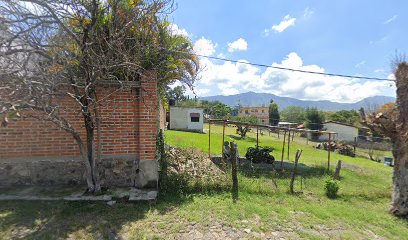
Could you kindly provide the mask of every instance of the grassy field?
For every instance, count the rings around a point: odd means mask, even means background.
[[[303,153],[300,159],[302,180],[302,187],[297,177],[295,189],[298,193],[293,195],[288,193],[289,179],[289,171],[274,173],[270,171],[253,172],[249,169],[241,169],[239,176],[239,201],[234,204],[227,188],[216,191],[176,191],[177,185],[171,194],[162,195],[156,204],[140,203],[136,204],[118,203],[112,207],[102,203],[33,202],[15,201],[0,201],[0,239],[21,238],[36,239],[114,239],[118,236],[128,239],[190,239],[194,236],[201,236],[205,239],[230,237],[256,239],[271,238],[300,239],[408,239],[408,223],[406,219],[395,218],[387,212],[391,196],[391,168],[364,158],[352,158],[332,153],[332,169],[339,158],[346,164],[341,174],[339,197],[334,199],[327,198],[324,193],[324,183],[333,172],[326,172],[327,162],[327,152],[316,149],[295,138],[295,142],[291,143],[290,162],[293,159],[296,149],[302,149]],[[166,131],[166,142],[171,145],[187,148],[194,147],[204,151],[208,151],[208,134],[193,133],[176,131]],[[225,141],[235,141],[238,145],[240,156],[244,155],[247,147],[255,146],[256,136],[251,132],[246,140],[240,140],[235,133],[234,128],[227,128]],[[212,127],[211,146],[212,154],[221,154],[222,127]],[[275,148],[275,157],[280,158],[282,143],[277,137],[260,136],[260,146],[271,146]]]

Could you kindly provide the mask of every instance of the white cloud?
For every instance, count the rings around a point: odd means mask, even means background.
[[[225,96],[239,94],[239,90],[235,88],[234,88],[222,87],[224,88],[220,88],[222,89],[221,92],[222,95],[227,95]]]
[[[248,46],[248,44],[246,40],[242,38],[240,38],[233,42],[229,42],[228,45],[228,52],[232,52],[230,53],[237,51],[243,51],[247,50]]]
[[[203,88],[199,89],[194,89],[194,91],[197,95],[198,96],[203,96],[209,93],[210,93],[211,90],[206,88]]]
[[[392,73],[390,73],[387,77],[387,79],[391,80],[395,80],[396,78],[394,74]]]
[[[205,95],[215,95],[219,94],[230,95],[248,91],[272,93],[281,96],[292,97],[307,100],[327,100],[343,102],[355,102],[367,97],[377,95],[389,90],[390,83],[385,81],[367,81],[331,76],[312,74],[308,74],[271,68],[261,68],[245,64],[245,59],[240,63],[223,62],[215,61],[203,58],[201,62],[205,69],[201,74],[201,79],[198,83],[198,89],[210,89],[210,91],[206,91]],[[297,53],[293,52],[288,54],[286,58],[279,63],[275,62],[271,66],[297,69],[307,71],[321,72],[324,73],[325,69],[317,65],[304,65],[302,58]]]
[[[315,10],[313,10],[308,7],[304,10],[303,15],[303,17],[306,19],[310,18],[315,12],[313,11]]]
[[[395,15],[390,18],[384,21],[383,24],[388,24],[394,21],[398,18],[398,15]]]
[[[203,37],[202,37],[194,43],[194,50],[197,54],[210,56],[214,54],[216,50],[217,44],[212,42],[212,41]]]
[[[360,62],[355,65],[356,68],[360,68],[366,64],[366,61],[364,60]]]
[[[371,45],[376,44],[380,44],[388,40],[389,36],[385,36],[377,40],[373,40],[369,41],[370,46]]]
[[[285,31],[288,27],[296,25],[295,24],[296,20],[297,19],[290,16],[291,15],[286,15],[281,21],[279,24],[275,25],[272,26],[272,30],[274,30],[279,33]]]
[[[186,37],[190,36],[189,35],[186,29],[180,28],[179,28],[177,24],[172,23],[171,25],[170,23],[170,29],[173,34],[177,35],[181,35]]]

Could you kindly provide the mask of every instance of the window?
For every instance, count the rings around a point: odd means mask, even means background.
[[[200,113],[190,113],[190,118],[191,122],[200,122]]]
[[[245,114],[248,114],[249,113],[248,110],[245,110]]]
[[[264,121],[266,120],[262,120],[262,123],[266,122]]]
[[[262,110],[262,113],[264,113],[264,110]]]

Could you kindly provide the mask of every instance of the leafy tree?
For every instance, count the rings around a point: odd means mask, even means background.
[[[243,124],[237,124],[237,133],[242,137],[240,138],[245,138],[247,133],[250,129],[249,123],[250,124],[256,124],[258,123],[258,119],[256,117],[252,116],[245,117],[237,116],[233,116],[235,117],[231,117],[230,120],[238,122],[240,122]]]
[[[316,108],[307,108],[305,114],[306,121],[305,123],[305,127],[311,130],[322,130],[324,126],[323,125],[325,120],[324,115],[322,112],[318,111],[318,109]],[[312,136],[313,139],[317,140],[319,136],[319,134],[313,133]]]
[[[111,92],[99,91],[100,84],[107,83],[117,85],[122,89],[139,80],[149,69],[157,72],[159,90],[164,93],[165,86],[179,79],[189,86],[193,85],[199,65],[197,57],[193,53],[193,47],[188,38],[172,33],[171,26],[166,19],[166,14],[172,11],[172,0],[151,0],[145,1],[123,0],[94,0],[90,1],[74,0],[32,0],[18,1],[0,0],[0,25],[4,33],[0,34],[0,77],[0,89],[11,89],[0,102],[0,114],[8,114],[25,109],[36,112],[44,116],[43,120],[49,121],[72,135],[78,145],[85,168],[88,192],[100,192],[100,184],[96,162],[100,157],[101,146],[99,141],[95,142],[96,135],[100,139],[100,125],[102,120],[98,116],[98,110]],[[73,98],[75,102],[73,114],[80,112],[84,122],[83,126],[87,136],[82,136],[81,131],[59,113],[64,111],[54,100],[62,96]]]
[[[353,125],[359,122],[360,118],[359,113],[355,110],[342,110],[331,114],[330,116],[329,114],[329,119],[335,121],[348,124],[352,124]]]
[[[216,119],[224,119],[228,118],[231,114],[232,108],[229,106],[218,101],[196,100],[198,99],[188,99],[179,103],[179,106],[188,107],[195,107],[204,108],[204,114],[207,114],[211,116]]]
[[[273,100],[270,101],[269,110],[269,124],[273,126],[277,126],[280,120],[280,116],[278,106]]]
[[[239,112],[242,107],[242,105],[240,104],[238,104],[232,108],[231,112],[231,116],[238,116]]]
[[[210,102],[206,101],[203,101],[204,111],[204,113],[210,115],[214,118],[218,119],[222,119],[227,117],[230,115],[232,108],[229,106],[218,101],[214,101]]]
[[[185,96],[186,88],[184,85],[180,85],[182,86],[177,86],[173,88],[167,87],[166,95],[167,99],[173,99],[177,101],[178,102],[185,101],[187,100],[187,96]]]
[[[305,114],[305,108],[297,106],[288,106],[288,107],[281,111],[280,114],[282,120],[285,121],[295,123],[304,123],[305,119],[306,121]]]

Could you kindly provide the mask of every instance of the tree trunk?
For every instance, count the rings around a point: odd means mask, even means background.
[[[94,113],[92,115],[92,110],[90,106],[90,99],[94,104],[96,101],[96,96],[95,89],[90,87],[85,90],[86,91],[84,96],[82,99],[82,111],[86,133],[87,160],[89,164],[90,169],[86,171],[87,179],[90,178],[92,181],[91,185],[88,181],[88,187],[87,192],[93,193],[101,190],[98,174],[96,162],[95,135],[95,116],[97,112],[97,108],[93,109]]]
[[[398,116],[396,124],[396,131],[393,147],[393,155],[395,159],[393,177],[393,189],[391,209],[392,213],[398,216],[408,216],[408,64],[405,62],[401,62],[398,66],[396,73],[397,98],[398,112]]]
[[[230,143],[231,164],[232,174],[232,180],[233,184],[232,189],[232,194],[233,202],[235,203],[238,199],[238,185],[237,166],[237,147],[235,143],[231,142]]]
[[[84,144],[79,135],[79,134],[74,133],[76,134],[73,134],[74,138],[76,141],[79,147],[81,157],[84,163],[86,172],[86,178],[88,189],[93,188],[94,184],[93,186],[92,175],[90,174],[92,171],[92,169],[89,160],[88,162],[88,158]]]

